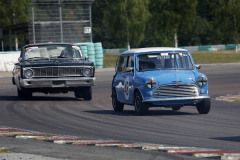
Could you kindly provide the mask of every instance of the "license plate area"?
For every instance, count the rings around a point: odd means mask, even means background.
[[[64,86],[65,85],[65,81],[54,81],[51,83],[55,86]]]

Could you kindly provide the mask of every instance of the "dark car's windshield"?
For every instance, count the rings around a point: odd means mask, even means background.
[[[26,47],[24,51],[24,59],[27,60],[45,59],[58,58],[81,58],[81,53],[80,48],[76,46],[68,45],[55,44],[53,45],[39,45]]]
[[[151,53],[143,54],[138,56],[138,70],[141,71],[153,70],[164,69],[186,69],[188,70],[193,69],[193,65],[188,53],[182,52],[178,53]]]

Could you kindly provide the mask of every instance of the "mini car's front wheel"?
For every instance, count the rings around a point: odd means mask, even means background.
[[[118,101],[116,91],[117,90],[113,89],[112,94],[112,105],[115,112],[122,112],[124,107],[124,104]]]
[[[135,110],[138,115],[143,115],[147,114],[149,108],[147,104],[141,101],[143,100],[143,99],[140,93],[138,92],[137,91],[134,97],[134,102]]]
[[[211,102],[210,99],[206,99],[197,104],[197,109],[200,115],[201,114],[208,114],[210,110],[211,106]]]

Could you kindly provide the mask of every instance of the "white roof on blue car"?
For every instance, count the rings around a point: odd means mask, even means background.
[[[159,52],[157,51],[162,52],[166,52],[164,51],[169,52],[180,52],[178,51],[182,52],[180,51],[186,52],[187,50],[179,48],[167,47],[149,47],[151,48],[146,48],[132,49],[124,52],[121,54],[126,54],[133,53],[131,54],[135,53],[139,53],[154,52]]]

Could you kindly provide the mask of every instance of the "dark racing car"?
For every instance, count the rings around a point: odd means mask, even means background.
[[[45,43],[43,44],[33,44],[27,45],[22,48],[20,56],[18,60],[19,62],[15,64],[13,71],[13,75],[12,80],[13,84],[17,86],[17,92],[19,97],[24,98],[31,98],[33,92],[41,92],[46,94],[51,93],[68,93],[69,91],[73,91],[76,98],[82,98],[86,100],[92,100],[92,90],[91,86],[95,85],[95,68],[93,62],[90,62],[87,57],[83,57],[80,47],[73,44],[61,43]]]

